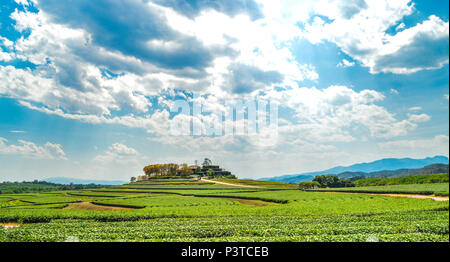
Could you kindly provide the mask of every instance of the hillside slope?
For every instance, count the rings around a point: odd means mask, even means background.
[[[69,185],[71,183],[81,185],[87,185],[91,184],[100,185],[111,185],[113,186],[126,184],[128,183],[127,181],[107,180],[89,180],[73,178],[57,177],[53,178],[49,178],[42,180],[44,181],[57,184]]]
[[[415,169],[422,168],[429,165],[436,164],[449,164],[449,159],[445,156],[436,156],[434,157],[429,157],[422,159],[403,158],[399,159],[395,158],[391,158],[383,159],[367,163],[360,163],[349,166],[339,166],[329,169],[321,171],[311,172],[299,174],[287,175],[280,176],[267,178],[261,178],[260,180],[272,181],[276,181],[288,183],[297,183],[303,181],[310,181],[313,177],[317,175],[328,174],[340,174],[346,172],[362,172],[367,173],[380,171],[404,169]]]
[[[398,177],[413,176],[420,175],[443,174],[449,172],[449,165],[443,164],[434,164],[422,168],[416,169],[408,169],[386,170],[380,171],[367,173],[363,172],[344,172],[337,175],[341,178],[350,179],[356,177],[364,176],[366,178],[381,178]]]

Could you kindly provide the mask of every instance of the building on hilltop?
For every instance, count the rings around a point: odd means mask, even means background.
[[[207,158],[206,157],[202,165],[203,166],[193,165],[189,167],[192,171],[193,171],[194,175],[198,175],[202,177],[206,176],[208,175],[208,171],[214,175],[212,176],[232,176],[231,172],[223,170],[219,165],[213,165],[211,160]]]
[[[212,177],[221,177],[236,178],[228,171],[224,170],[217,165],[213,165],[211,160],[205,157],[205,160],[201,166],[197,164],[197,160],[195,165],[188,166],[187,164],[181,164],[181,165],[172,163],[166,164],[154,164],[148,165],[143,168],[145,175],[134,178],[134,181],[143,181],[159,177],[168,178],[172,177],[177,178],[196,178],[198,179],[205,176]]]

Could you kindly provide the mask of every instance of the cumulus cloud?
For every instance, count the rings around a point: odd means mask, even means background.
[[[227,85],[231,88],[233,93],[241,94],[242,93],[250,93],[253,91],[261,89],[271,86],[272,84],[281,83],[283,79],[282,74],[276,71],[269,71],[265,72],[258,68],[253,66],[248,66],[240,64],[233,64],[235,65],[230,65],[229,69],[230,73]]]
[[[7,62],[12,60],[13,59],[11,55],[9,53],[3,52],[0,51],[0,61],[4,61]]]
[[[194,18],[199,15],[201,11],[211,9],[215,10],[219,12],[224,13],[228,15],[233,16],[240,14],[245,14],[249,15],[253,19],[258,19],[263,17],[261,7],[258,3],[253,0],[218,1],[200,0],[188,1],[180,0],[153,0],[154,3],[164,6],[173,8],[174,10],[187,16],[191,18]]]
[[[6,38],[0,35],[0,61],[7,62],[8,62],[14,59],[14,55],[9,52],[4,52],[6,51],[10,51],[12,46],[13,46],[13,42]],[[5,50],[2,50],[3,49]]]
[[[219,152],[254,152],[260,143],[257,137],[246,136],[192,137],[167,137],[167,131],[174,119],[169,110],[178,96],[192,103],[196,99],[204,101],[207,110],[224,112],[224,103],[232,104],[241,99],[263,99],[277,102],[282,109],[294,115],[293,119],[283,119],[277,144],[265,146],[264,150],[273,152],[286,150],[307,152],[311,154],[336,151],[335,142],[348,143],[363,137],[388,138],[405,135],[427,119],[425,115],[412,115],[403,120],[380,105],[384,98],[383,94],[375,90],[355,90],[346,86],[330,86],[324,89],[301,87],[304,80],[316,81],[320,78],[314,66],[297,60],[292,51],[292,45],[297,38],[304,36],[314,43],[326,40],[336,43],[350,58],[341,60],[337,67],[350,67],[360,63],[375,72],[409,73],[419,68],[436,68],[445,62],[437,52],[434,56],[424,46],[442,43],[442,36],[448,33],[448,24],[434,16],[416,26],[404,28],[393,36],[384,32],[414,10],[406,0],[390,3],[379,1],[321,1],[315,2],[293,1],[178,1],[174,0],[74,1],[69,4],[55,0],[40,0],[33,2],[39,13],[24,9],[14,11],[11,15],[16,29],[25,36],[13,42],[0,37],[3,50],[0,59],[17,59],[34,64],[29,68],[17,68],[12,65],[0,65],[0,94],[18,100],[21,106],[44,113],[94,124],[105,123],[145,129],[152,135],[152,141],[210,153]],[[140,154],[119,142],[95,158],[97,162],[126,162],[138,158]],[[395,55],[405,56],[419,51],[425,53],[418,58],[414,53],[414,63],[403,65],[408,61],[398,58],[399,64],[386,62]],[[207,129],[205,123],[217,121],[211,115],[200,115],[186,118],[202,124],[201,130]],[[302,30],[297,23],[309,21],[311,10],[320,15],[312,18],[312,22]],[[201,95],[197,98],[191,98],[193,91]],[[431,41],[422,46],[418,43],[427,39]],[[17,0],[24,5],[30,2]],[[237,125],[249,125],[243,121]]]
[[[400,31],[406,27],[406,26],[403,22],[401,23],[396,27],[396,31]]]
[[[349,128],[357,128],[359,126],[367,130],[372,137],[388,138],[407,134],[411,130],[415,129],[418,126],[413,122],[409,120],[400,120],[395,118],[395,116],[384,108],[376,104],[385,98],[382,93],[372,90],[364,90],[357,92],[345,86],[331,86],[322,90],[314,88],[299,88],[277,92],[268,92],[266,96],[290,108],[295,109],[298,125],[310,125],[309,129],[327,130],[322,137],[325,139],[333,140],[332,136],[338,141],[350,141],[354,139],[349,134]]]
[[[139,156],[139,154],[136,150],[121,143],[113,143],[102,155],[98,155],[94,158],[94,162],[107,163],[112,163],[110,162],[119,163],[127,163],[136,162]]]
[[[214,11],[202,13],[194,19],[189,19],[169,9],[164,9],[169,24],[173,29],[195,37],[208,46],[221,45],[227,45],[235,51],[236,57],[219,57],[215,59],[213,65],[206,70],[211,74],[215,84],[221,89],[230,91],[237,90],[229,87],[229,79],[241,71],[243,75],[249,74],[249,69],[254,72],[261,71],[268,73],[282,75],[281,86],[294,86],[298,81],[319,79],[314,67],[308,64],[302,64],[296,61],[289,48],[289,42],[295,39],[301,31],[297,26],[277,17],[273,17],[265,13],[266,18],[252,21],[246,16],[238,15],[233,18]],[[206,91],[217,93],[216,89],[209,89]]]
[[[388,29],[395,25],[405,17],[414,13],[414,5],[410,0],[392,1],[383,0],[349,1],[323,0],[315,8],[316,13],[332,20],[328,23],[317,15],[311,23],[305,26],[305,37],[314,43],[325,40],[336,44],[341,50],[354,59],[359,61],[362,65],[370,68],[370,72],[374,74],[379,73],[409,74],[424,70],[442,68],[444,64],[448,64],[449,30],[449,23],[442,20],[436,16],[432,15],[422,22],[391,35],[387,33]],[[350,7],[345,7],[344,3],[352,3]]]
[[[294,39],[299,31],[298,27],[281,20],[264,17],[260,8],[262,4],[250,0],[234,1],[196,1],[188,3],[184,1],[141,1],[135,0],[119,1],[76,1],[69,6],[60,1],[50,0],[33,1],[39,12],[16,10],[11,14],[16,30],[28,35],[14,42],[3,40],[8,46],[13,46],[13,52],[1,53],[1,60],[11,60],[12,56],[35,65],[36,69],[22,69],[0,65],[0,77],[5,80],[0,83],[0,94],[27,101],[54,110],[61,110],[69,114],[86,114],[99,116],[122,115],[131,113],[146,114],[152,106],[150,99],[171,90],[181,90],[201,92],[225,98],[232,94],[238,95],[271,88],[275,85],[293,85],[305,79],[316,80],[318,76],[313,66],[300,64],[294,60],[289,48],[280,44]]]
[[[352,67],[356,64],[353,62],[351,62],[345,59],[342,60],[342,61],[337,64],[337,67]]]
[[[89,33],[93,43],[109,50],[117,51],[122,54],[166,68],[183,68],[187,67],[198,68],[205,67],[211,60],[213,50],[208,50],[197,40],[174,31],[168,26],[163,15],[154,6],[144,3],[148,1],[131,0],[123,1],[113,1],[99,0],[94,3],[88,0],[79,0],[70,5],[56,0],[40,0],[37,5],[54,23],[67,25],[72,28],[81,29]],[[148,45],[152,40],[156,40],[164,44],[156,45]],[[163,43],[178,43],[175,45],[168,45]]]
[[[374,58],[375,65],[373,69],[374,72],[390,72],[402,74],[414,73],[423,70],[437,69],[442,67],[449,62],[448,56],[449,42],[449,23],[443,21],[439,18],[435,16],[430,16],[428,20],[411,28],[406,29],[392,37],[388,37],[388,44],[385,45],[384,52]]]
[[[67,160],[66,154],[63,150],[61,145],[48,142],[41,146],[37,145],[33,142],[22,140],[18,140],[19,144],[17,145],[12,144],[8,144],[8,140],[4,138],[0,137],[0,154],[5,155],[12,155],[21,156],[29,158],[39,159],[58,160]]]
[[[425,114],[409,114],[409,119],[410,121],[418,123],[425,122],[429,121],[431,118],[429,115]]]
[[[116,124],[136,128],[141,128],[146,129],[149,133],[154,134],[166,134],[170,126],[170,113],[166,110],[159,110],[155,112],[149,116],[139,117],[131,115],[110,117],[101,116],[85,114],[72,114],[66,113],[59,109],[54,110],[43,107],[37,107],[27,102],[21,101],[19,103],[24,106],[33,110],[52,115],[56,115],[68,119],[76,120],[88,123],[95,124],[105,123],[106,124]]]

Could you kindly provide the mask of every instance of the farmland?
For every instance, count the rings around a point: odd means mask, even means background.
[[[444,174],[419,175],[414,175],[401,177],[383,178],[373,178],[361,179],[354,181],[354,182],[357,187],[366,186],[377,186],[388,185],[411,184],[421,184],[444,183],[449,183],[449,173]]]
[[[428,195],[445,196],[449,196],[449,183],[433,183],[429,184],[401,184],[397,185],[375,186],[354,187],[344,188],[325,188],[319,189],[320,191],[345,192],[350,192],[373,193],[392,193],[415,194]]]
[[[13,227],[0,227],[0,241],[63,241],[74,238],[80,241],[264,241],[365,241],[370,237],[383,241],[449,241],[449,201],[440,202],[429,199],[395,198],[376,195],[302,191],[288,184],[229,179],[220,181],[243,185],[250,185],[254,187],[241,187],[187,179],[153,179],[143,182],[138,182],[116,187],[20,194],[0,194],[0,225],[7,223],[17,225]],[[432,184],[439,190],[448,189],[448,184]]]

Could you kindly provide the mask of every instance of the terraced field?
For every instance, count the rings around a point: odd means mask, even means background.
[[[185,179],[160,179],[110,188],[59,192],[0,195],[0,237],[0,241],[64,241],[68,239],[77,239],[81,241],[365,241],[372,238],[381,241],[449,241],[449,201],[442,202],[426,199],[395,198],[375,195],[300,191],[289,185],[282,185],[252,182],[241,182],[248,185],[257,186],[253,188],[230,186]],[[14,227],[1,226],[1,223],[19,225]],[[231,179],[229,183],[241,183]]]
[[[328,188],[316,189],[320,191],[339,192],[350,192],[373,193],[388,193],[411,194],[431,195],[442,196],[449,196],[449,183],[434,183],[430,184],[403,184],[397,185],[375,186],[356,187],[340,188]]]

